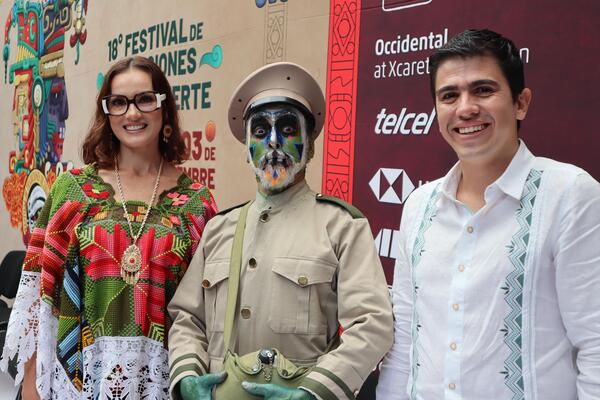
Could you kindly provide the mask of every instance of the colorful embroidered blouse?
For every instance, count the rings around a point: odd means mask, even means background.
[[[153,207],[137,244],[142,252],[142,263],[137,284],[127,284],[121,277],[121,257],[132,241],[121,204],[115,200],[114,189],[100,178],[95,167],[91,165],[62,174],[53,186],[29,243],[19,289],[9,324],[1,367],[6,370],[8,359],[18,355],[18,382],[23,378],[24,363],[37,351],[37,388],[42,398],[85,399],[168,399],[167,331],[171,323],[166,308],[198,245],[206,223],[217,212],[214,200],[206,187],[181,174],[176,187],[162,193]],[[138,231],[146,211],[146,205],[139,201],[128,201],[126,205],[131,218],[134,232]]]

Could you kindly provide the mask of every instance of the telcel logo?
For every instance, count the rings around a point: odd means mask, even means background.
[[[427,135],[436,116],[435,108],[433,108],[430,114],[426,113],[417,113],[407,112],[407,108],[403,108],[399,114],[387,113],[386,108],[382,108],[376,118],[376,122],[374,130],[376,134],[395,135],[399,133],[403,135],[407,135],[411,134],[418,135]]]

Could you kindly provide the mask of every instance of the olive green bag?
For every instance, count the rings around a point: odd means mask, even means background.
[[[223,366],[228,375],[225,381],[216,387],[213,398],[219,400],[255,400],[256,396],[251,395],[242,388],[241,383],[244,381],[261,384],[269,383],[292,388],[300,386],[302,379],[311,371],[311,367],[299,367],[287,359],[276,349],[271,349],[271,353],[260,350],[240,356],[235,353],[232,349],[231,337],[237,305],[237,302],[241,265],[243,238],[247,213],[252,202],[248,202],[241,210],[234,237],[230,262],[229,282],[224,331],[224,342],[226,350]]]

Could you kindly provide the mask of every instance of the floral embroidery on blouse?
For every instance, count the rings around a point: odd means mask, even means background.
[[[142,266],[137,284],[128,284],[121,276],[121,257],[132,241],[122,207],[114,198],[114,189],[102,180],[94,165],[60,174],[53,186],[30,239],[24,265],[24,273],[32,275],[34,279],[22,280],[21,285],[39,285],[26,289],[41,294],[41,306],[35,309],[16,301],[13,314],[19,314],[33,323],[39,324],[39,331],[50,330],[48,337],[36,337],[38,353],[52,354],[41,369],[54,372],[43,376],[40,384],[46,392],[41,397],[63,393],[82,393],[91,398],[104,397],[96,390],[114,386],[115,382],[133,382],[141,372],[128,371],[131,376],[119,377],[118,371],[124,373],[120,351],[97,341],[118,339],[132,342],[121,350],[131,356],[131,351],[147,351],[153,342],[166,354],[167,331],[171,323],[166,308],[198,245],[206,224],[217,212],[214,199],[206,187],[183,174],[179,178],[176,187],[162,193],[150,209],[141,201],[129,201],[125,203],[132,220],[133,230],[137,232],[145,214],[150,213],[137,244],[141,251]],[[138,382],[138,393],[156,390],[168,397],[168,367],[165,363],[152,373],[162,378],[157,383],[156,378]],[[20,325],[8,328],[4,357],[21,356],[18,349],[28,347]],[[25,354],[16,361],[21,365],[30,355]]]

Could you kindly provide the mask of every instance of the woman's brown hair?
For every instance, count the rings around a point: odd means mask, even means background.
[[[90,129],[84,141],[82,148],[82,157],[85,164],[96,163],[97,168],[114,168],[115,157],[119,150],[120,143],[111,130],[108,115],[104,114],[102,106],[102,98],[111,94],[112,79],[119,74],[130,69],[135,68],[147,73],[151,76],[153,90],[167,96],[161,107],[163,119],[163,126],[170,125],[173,131],[166,143],[163,139],[163,131],[161,130],[159,141],[159,150],[166,161],[176,164],[180,164],[188,158],[188,150],[182,137],[176,103],[169,83],[159,66],[145,57],[137,56],[120,60],[111,67],[106,74],[103,83],[96,100],[96,112]]]

